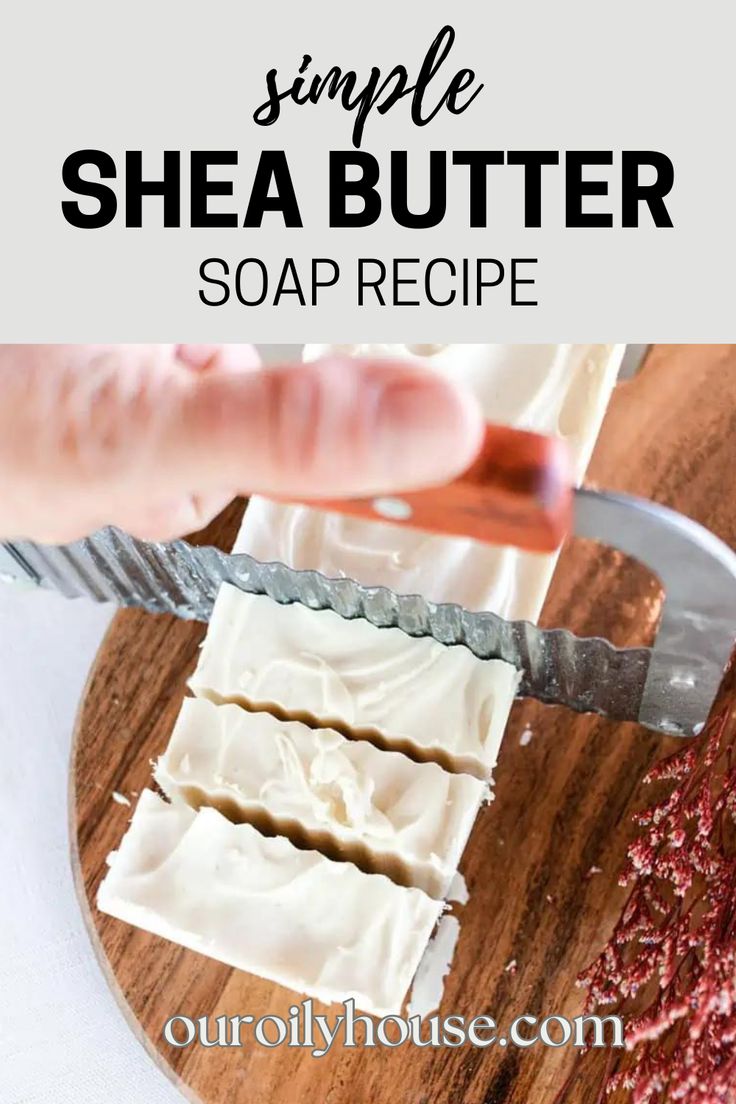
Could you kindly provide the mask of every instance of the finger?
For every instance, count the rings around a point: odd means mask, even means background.
[[[150,541],[167,541],[196,532],[210,523],[236,496],[234,492],[222,493],[213,492],[208,494],[188,494],[167,501],[150,504],[137,502],[120,506],[114,523],[139,539]]]
[[[174,351],[178,360],[190,367],[199,370],[215,370],[241,372],[259,370],[261,363],[259,355],[255,347],[250,344],[185,344],[175,346]]]
[[[307,364],[292,365],[243,374],[209,373],[187,377],[181,395],[180,409],[160,459],[193,485],[235,486],[240,491],[295,497],[359,495],[420,488],[446,482],[467,469],[481,445],[482,416],[474,397],[438,375],[406,363],[333,357]]]
[[[138,525],[129,504],[181,503],[195,486],[202,494],[222,496],[222,487],[296,497],[368,494],[424,486],[449,479],[469,466],[481,441],[481,416],[473,399],[448,382],[404,362],[373,362],[342,358],[253,372],[256,358],[251,346],[217,347],[175,355],[175,346],[6,346],[0,353],[0,381],[7,399],[0,414],[0,530],[5,535],[63,541],[108,523]],[[183,516],[176,525],[162,519],[156,506],[154,519],[141,518],[139,527],[156,536],[198,527],[199,517]]]
[[[25,536],[52,542],[72,540],[106,523],[120,523],[132,495],[141,509],[147,502],[181,498],[194,484],[169,485],[159,494],[150,445],[155,442],[160,421],[167,419],[173,391],[176,400],[178,384],[194,372],[175,356],[174,345],[0,345],[0,535]],[[149,448],[146,476],[131,487],[130,471]],[[246,347],[252,363],[253,349]]]

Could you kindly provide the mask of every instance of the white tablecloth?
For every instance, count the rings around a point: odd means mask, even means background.
[[[107,987],[93,955],[76,900],[70,869],[67,829],[67,769],[73,720],[85,677],[111,613],[108,608],[38,592],[17,593],[0,584],[0,872],[3,881],[0,914],[0,1100],[5,1104],[182,1104],[182,1096],[156,1068],[130,1030]]]

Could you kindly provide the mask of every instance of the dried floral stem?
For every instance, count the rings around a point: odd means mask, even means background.
[[[603,1075],[602,1089],[610,1100],[625,1099],[638,1104],[736,1104],[736,769],[736,663],[732,657],[711,716],[701,737],[655,765],[644,780],[648,783],[673,783],[668,796],[635,817],[643,833],[631,844],[620,884],[632,887],[610,940],[578,982],[588,989],[585,1011],[615,1012],[625,1018],[627,1050]],[[557,1096],[563,1102],[575,1076],[575,1072]]]

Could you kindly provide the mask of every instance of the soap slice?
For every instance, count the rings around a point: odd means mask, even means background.
[[[225,583],[219,591],[196,670],[188,683],[196,695],[219,703],[236,702],[249,708],[274,710],[327,727],[346,729],[386,749],[406,751],[413,757],[432,760],[451,770],[465,771],[483,779],[490,776],[520,675],[512,666],[497,660],[480,660],[463,646],[446,646],[430,638],[411,638],[397,628],[379,628],[362,619],[347,620],[328,610],[315,611],[299,604],[280,605],[266,596],[253,596]]]
[[[248,822],[268,832],[286,835],[299,846],[311,846],[334,858],[353,860],[361,869],[377,870],[403,885],[413,885],[440,899],[447,894],[478,809],[488,793],[487,785],[468,775],[450,774],[434,763],[417,763],[399,753],[382,751],[363,740],[350,740],[331,729],[312,729],[297,721],[283,721],[266,712],[250,713],[235,705],[217,706],[205,699],[185,698],[168,747],[155,768],[155,779],[170,798],[183,800],[194,807],[213,806],[234,822]]]
[[[279,561],[297,569],[313,569],[331,577],[347,576],[369,586],[384,586],[399,594],[420,594],[430,601],[455,603],[474,611],[492,611],[505,618],[537,621],[556,565],[557,553],[542,555],[507,547],[486,545],[469,539],[424,533],[379,521],[368,521],[296,505],[277,503],[255,496],[250,499],[233,551],[248,553],[265,562]],[[561,436],[569,445],[575,482],[583,478],[619,369],[625,345],[508,345],[488,344],[408,345],[375,343],[340,347],[340,351],[362,356],[399,358],[467,385],[475,394],[487,420]],[[306,361],[336,351],[333,345],[306,345]]]
[[[196,813],[184,804],[169,805],[150,791],[144,791],[119,850],[109,857],[110,869],[97,894],[99,910],[184,946],[330,1004],[353,998],[358,1007],[379,1016],[400,1012],[406,992],[443,906],[418,889],[398,886],[382,875],[364,874],[349,862],[333,862],[314,851],[299,850],[283,837],[266,838],[249,824],[233,825],[214,809],[204,808]]]

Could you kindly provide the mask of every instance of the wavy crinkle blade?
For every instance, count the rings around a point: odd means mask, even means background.
[[[283,603],[296,601],[315,609],[328,608],[346,618],[362,617],[381,627],[397,627],[412,636],[430,635],[444,644],[466,646],[480,658],[503,659],[523,672],[518,694],[623,721],[635,721],[661,732],[683,735],[697,734],[707,717],[736,635],[736,554],[709,531],[668,508],[631,497],[583,489],[575,493],[575,534],[606,543],[645,563],[660,579],[666,593],[660,626],[653,648],[616,648],[602,638],[579,638],[565,630],[543,630],[527,622],[508,622],[492,613],[474,613],[452,604],[433,604],[416,595],[398,595],[379,587],[365,587],[350,579],[329,579],[315,571],[296,571],[278,563],[261,563],[246,554],[229,555],[211,547],[193,547],[185,542],[145,543],[111,528],[66,546],[42,546],[27,542],[7,543],[0,548],[0,579],[50,587],[71,598],[81,596],[207,622],[220,584],[224,582]]]

